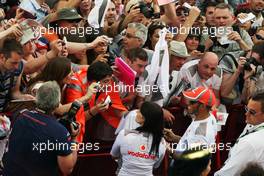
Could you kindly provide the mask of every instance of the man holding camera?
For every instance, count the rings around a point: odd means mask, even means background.
[[[40,176],[53,175],[58,175],[60,172],[64,175],[69,175],[71,172],[76,162],[78,146],[75,142],[75,139],[79,132],[80,126],[76,128],[71,127],[71,135],[63,125],[61,125],[53,115],[53,111],[59,106],[61,98],[60,87],[55,81],[50,81],[43,84],[39,89],[37,93],[36,100],[37,107],[35,110],[31,111],[26,110],[20,113],[14,124],[9,140],[8,152],[4,156],[3,160],[4,168],[4,175],[13,176],[31,176],[36,175]]]
[[[247,60],[248,64],[247,64],[249,68],[245,71],[244,76],[244,81],[245,79],[243,90],[243,95],[246,101],[247,100],[251,97],[251,95],[257,91],[264,90],[264,74],[263,70],[264,62],[264,56],[263,52],[264,48],[264,42],[262,42],[254,45],[250,54],[250,60]]]
[[[253,93],[260,90],[264,90],[264,76],[263,72],[264,58],[263,52],[264,48],[264,43],[261,42],[254,45],[251,52],[249,52],[247,58],[241,56],[238,61],[236,61],[236,58],[226,55],[220,63],[220,66],[223,70],[223,79],[221,87],[221,94],[222,100],[224,104],[238,104],[242,101],[246,102]],[[233,68],[228,68],[232,65],[234,65],[237,63],[237,67]],[[229,64],[225,64],[228,60]],[[242,94],[241,94],[239,90],[242,90]],[[243,79],[244,83],[240,81]],[[243,74],[243,77],[239,76]]]

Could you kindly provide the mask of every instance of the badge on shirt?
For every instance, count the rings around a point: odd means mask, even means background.
[[[139,150],[143,152],[146,152],[147,151],[147,147],[144,143],[143,145],[140,145]]]

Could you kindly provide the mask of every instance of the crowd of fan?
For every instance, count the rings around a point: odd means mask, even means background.
[[[262,138],[264,134],[264,24],[264,0],[193,0],[164,2],[157,0],[71,0],[12,0],[0,2],[0,104],[1,134],[0,147],[1,166],[4,175],[18,175],[70,175],[78,157],[78,143],[95,143],[112,145],[110,153],[118,163],[117,175],[126,175],[141,176],[152,175],[154,169],[159,167],[163,160],[169,160],[170,164],[168,175],[203,176],[209,175],[212,155],[210,146],[216,142],[217,133],[221,131],[218,124],[217,112],[226,112],[226,107],[246,106],[241,112],[242,117],[245,113],[247,125],[229,152],[230,156],[218,171],[212,174],[219,176],[246,175],[264,175],[264,144]],[[177,121],[170,110],[174,106],[185,110],[184,115],[191,117],[192,121],[182,137],[173,133],[173,128]],[[117,58],[121,58],[135,73],[135,80],[132,80],[134,90],[128,89],[125,80],[130,77],[118,67]],[[63,143],[69,148],[57,148],[52,151],[34,151],[35,144],[48,142],[56,144]],[[152,66],[159,60],[157,70]],[[160,84],[168,83],[163,90]],[[164,40],[166,48],[160,48]],[[70,124],[61,123],[61,118],[65,121]],[[163,92],[168,87],[167,95]],[[224,34],[218,33],[221,28]],[[74,110],[74,118],[70,119]],[[99,25],[92,24],[95,20]]]

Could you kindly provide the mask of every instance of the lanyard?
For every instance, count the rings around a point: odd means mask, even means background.
[[[261,130],[264,129],[264,126],[261,126],[259,127],[254,130],[250,132],[246,132],[245,134],[241,136],[237,139],[236,143],[238,143],[238,141],[242,138],[247,135]]]

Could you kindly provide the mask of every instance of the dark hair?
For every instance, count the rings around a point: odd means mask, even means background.
[[[201,32],[199,28],[191,28],[186,39],[185,42],[187,39],[187,38],[191,38],[194,37],[198,38],[199,42],[201,40],[201,36],[202,36]]]
[[[113,73],[113,71],[111,67],[106,63],[98,61],[99,62],[96,62],[90,65],[87,72],[87,80],[90,81],[99,81],[103,79],[108,76],[111,76]]]
[[[43,82],[52,81],[56,81],[61,87],[62,81],[71,71],[71,60],[65,57],[58,57],[53,59],[49,62],[47,64],[41,73],[39,74],[29,82],[29,86],[38,81],[45,81]]]
[[[149,133],[153,135],[153,138],[151,148],[149,154],[153,154],[158,155],[159,151],[159,147],[161,140],[163,136],[163,130],[164,126],[163,117],[163,111],[161,107],[158,104],[150,102],[144,102],[141,107],[140,110],[141,113],[145,120],[143,126],[137,128],[136,130],[140,132],[144,132]]]
[[[209,1],[210,2],[206,2],[204,5],[204,11],[203,9],[204,13],[206,13],[207,9],[207,8],[212,7],[216,7],[217,6],[217,2]]]
[[[164,22],[157,20],[158,21],[154,21],[149,25],[148,30],[148,35],[147,40],[145,44],[146,47],[148,47],[148,49],[153,50],[156,48],[152,48],[151,42],[152,44],[151,38],[154,33],[156,29],[162,29],[167,26],[166,25]]]
[[[233,15],[234,13],[234,9],[228,4],[224,3],[220,3],[216,5],[215,8],[216,9],[228,9]]]
[[[264,59],[264,51],[263,53],[264,49],[264,42],[263,41],[258,43],[257,43],[253,46],[252,51],[253,52],[257,53],[258,54],[259,54],[261,60]]]
[[[148,56],[146,51],[142,48],[133,48],[133,50],[132,48],[128,54],[128,59],[132,62],[136,61],[137,58],[143,61],[148,61]]]
[[[263,114],[264,112],[264,91],[258,92],[258,91],[252,95],[251,99],[254,101],[260,102],[261,104],[261,110]]]
[[[21,44],[17,41],[14,39],[6,39],[5,41],[4,39],[3,46],[1,52],[4,56],[7,59],[11,57],[11,53],[14,52],[16,52],[21,55],[23,54],[23,48]]]
[[[257,164],[258,163],[254,163],[250,162],[252,163],[248,163],[245,169],[241,172],[240,176],[264,176],[264,171],[261,165]]]
[[[206,169],[211,159],[211,154],[208,149],[204,150],[205,149],[201,146],[197,146],[197,147],[189,149],[185,151],[181,154],[176,156],[174,159],[174,163],[170,171],[171,173],[172,171],[172,175],[183,176],[200,176],[202,172]],[[199,154],[200,155],[195,156],[195,152],[196,153],[198,154],[199,151]]]

